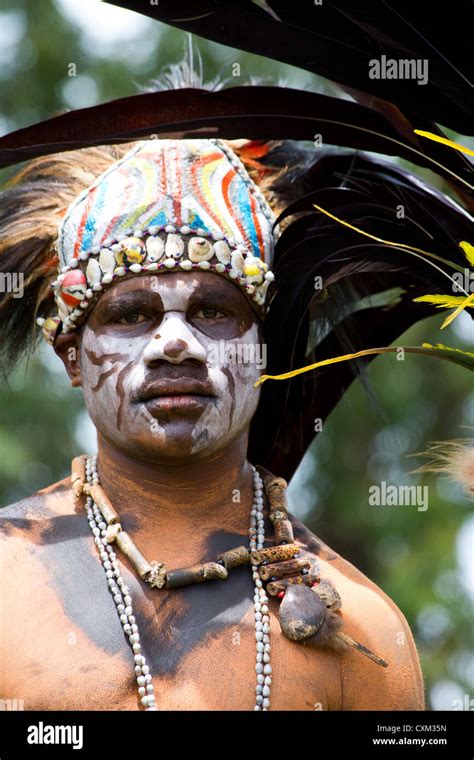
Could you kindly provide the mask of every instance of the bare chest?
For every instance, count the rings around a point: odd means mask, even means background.
[[[58,578],[49,567],[47,576],[29,583],[21,604],[15,603],[12,609],[17,637],[15,664],[10,662],[3,646],[1,668],[6,677],[4,698],[23,699],[25,710],[130,710],[143,709],[140,705],[132,650],[119,620],[113,600],[94,557],[90,556],[73,579],[65,570]],[[213,581],[177,591],[166,592],[149,589],[126,569],[123,574],[131,592],[142,651],[149,667],[158,710],[254,710],[257,678],[255,628],[252,578],[242,569],[226,582]],[[278,620],[278,601],[270,600],[270,620],[271,710],[315,710],[338,709],[341,703],[339,665],[336,654],[289,641],[281,632]]]

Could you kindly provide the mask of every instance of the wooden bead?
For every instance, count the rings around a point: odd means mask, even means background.
[[[309,569],[312,564],[311,560],[308,558],[298,558],[268,565],[262,565],[259,569],[259,574],[262,580],[266,581],[274,577],[278,579],[294,575],[304,569]]]
[[[288,512],[287,506],[286,491],[279,485],[275,484],[266,491],[269,502],[270,513],[277,511],[282,511],[287,514]]]
[[[114,523],[119,522],[119,516],[100,485],[94,484],[87,489],[87,491],[94,501],[102,514],[106,523],[109,525]]]
[[[73,458],[71,466],[71,485],[76,502],[78,502],[83,493],[84,485],[86,481],[86,458],[85,454],[77,457]]]
[[[250,560],[250,554],[246,546],[240,546],[233,549],[231,549],[218,555],[218,560],[222,560],[223,564],[226,569],[231,569],[240,565],[248,563]]]
[[[287,511],[275,510],[271,512],[270,511],[269,518],[273,523],[277,520],[280,520],[287,519],[288,515]]]
[[[290,544],[294,542],[294,537],[292,525],[289,519],[279,519],[273,521],[274,527],[275,543],[278,544],[284,544],[282,543]]]
[[[86,455],[79,455],[81,456],[74,457],[71,464],[71,479],[73,482],[78,479],[83,480],[85,483],[86,477],[86,462],[87,458]]]
[[[228,575],[226,568],[215,562],[209,562],[202,564],[198,564],[185,568],[178,568],[167,572],[165,587],[168,589],[176,588],[213,579],[225,579]]]
[[[115,538],[115,542],[119,548],[128,558],[142,580],[153,570],[152,566],[143,556],[137,548],[128,534],[124,530],[117,533]]]
[[[277,484],[280,488],[285,489],[287,488],[287,484],[286,480],[280,477],[274,475],[269,471],[265,468],[261,466],[257,466],[257,469],[262,478],[264,485],[266,491],[270,487]]]
[[[253,551],[250,554],[252,563],[256,565],[260,565],[264,562],[268,561],[270,563],[285,560],[292,559],[300,550],[296,544],[293,543],[279,546],[275,546]]]
[[[106,543],[109,544],[113,543],[116,539],[118,533],[122,531],[122,527],[120,523],[116,523],[107,526],[105,540]]]
[[[272,519],[271,513],[278,511],[284,512],[286,517],[288,512],[286,495],[287,483],[284,479],[274,475],[264,468],[262,467],[257,467],[264,483],[265,491],[268,497],[270,512],[270,519]]]
[[[283,578],[279,580],[268,583],[265,590],[272,596],[276,596],[281,591],[285,591],[289,586],[300,585],[311,587],[318,577],[311,573],[304,575],[295,576],[288,578]]]

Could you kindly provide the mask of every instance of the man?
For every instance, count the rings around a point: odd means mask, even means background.
[[[21,696],[25,709],[129,710],[146,706],[163,710],[423,710],[423,685],[414,639],[400,610],[376,585],[316,537],[292,515],[285,521],[284,487],[262,469],[266,495],[259,498],[259,480],[248,457],[250,427],[260,401],[258,348],[265,344],[265,316],[273,248],[278,233],[272,211],[228,142],[211,140],[149,140],[121,150],[92,149],[64,155],[55,168],[47,158],[31,164],[22,180],[37,181],[38,195],[29,191],[45,229],[60,228],[52,237],[59,256],[60,272],[53,286],[58,314],[43,321],[43,332],[61,358],[75,388],[81,386],[87,410],[97,430],[98,462],[88,459],[83,474],[67,478],[2,511],[1,566],[4,615],[0,629],[1,698]],[[266,599],[257,561],[229,570],[221,558],[220,575],[212,580],[174,587],[175,568],[202,568],[236,547],[247,547],[263,526],[266,538],[256,547],[291,546],[292,531],[299,551],[290,556],[308,565],[291,577],[300,580]],[[33,269],[40,283],[58,261],[51,246],[37,245]],[[312,635],[288,638],[279,604],[292,608],[293,619],[314,625]],[[44,288],[37,286],[34,312],[48,314]],[[314,602],[334,631],[315,621],[306,608]],[[290,538],[284,543],[271,540],[279,520]],[[158,588],[150,584],[152,563],[163,574]],[[320,583],[335,592],[330,601],[317,589]],[[286,601],[299,592],[304,603],[291,606]],[[118,551],[125,533],[132,549]],[[275,488],[279,494],[279,511],[271,506]],[[341,632],[359,647],[342,644]],[[255,527],[260,504],[263,520]],[[31,239],[42,240],[37,228]]]

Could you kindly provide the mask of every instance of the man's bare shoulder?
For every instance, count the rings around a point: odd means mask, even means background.
[[[317,536],[299,520],[292,515],[291,517],[296,541],[304,545],[305,550],[316,556],[319,565],[323,574],[339,577],[340,581],[344,580],[344,585],[358,586],[369,590],[386,602],[392,609],[400,612],[392,600],[372,581],[360,570]],[[357,588],[352,588],[352,593],[357,593]]]
[[[0,507],[0,518],[8,520],[19,519],[39,519],[63,512],[64,512],[65,500],[70,489],[70,478],[66,477],[18,501],[6,506]],[[70,509],[70,501],[67,497],[68,505]]]
[[[424,689],[416,645],[405,617],[394,601],[379,587],[349,561],[345,559],[314,534],[302,523],[292,516],[295,540],[303,545],[304,549],[317,557],[321,575],[332,582],[341,596],[342,604],[343,631],[357,641],[388,662],[388,668],[383,668],[352,648],[346,648],[341,657],[341,680],[344,703],[343,709],[381,709],[416,710],[424,709]],[[361,686],[361,682],[366,686],[365,697]]]
[[[0,508],[0,534],[7,536],[15,535],[24,539],[31,535],[38,526],[45,521],[61,515],[72,514],[73,506],[70,491],[70,478],[66,477],[21,500]]]
[[[71,496],[70,485],[70,478],[65,478],[19,501],[0,508],[0,556],[2,569],[5,569],[5,563],[19,561],[23,551],[32,551],[36,554],[41,547],[45,547],[51,542],[51,533],[61,531],[64,526],[66,517],[74,517],[74,507]]]

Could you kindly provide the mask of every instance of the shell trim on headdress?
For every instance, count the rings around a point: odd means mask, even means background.
[[[272,259],[274,242],[279,234],[274,215],[262,192],[249,176],[242,162],[222,140],[152,140],[140,142],[104,172],[71,203],[61,223],[56,246],[60,262],[59,275],[52,285],[59,314],[42,324],[44,337],[52,344],[60,324],[64,333],[76,329],[103,290],[121,277],[146,273],[199,270],[210,271],[230,279],[243,290],[261,316],[265,313],[265,301],[268,288],[274,277],[269,268]],[[151,224],[140,224],[146,214]]]

